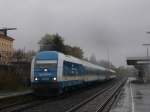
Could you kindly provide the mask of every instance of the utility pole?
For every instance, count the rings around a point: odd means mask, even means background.
[[[108,69],[110,69],[110,56],[109,52],[109,48],[108,46],[107,50],[108,62]]]

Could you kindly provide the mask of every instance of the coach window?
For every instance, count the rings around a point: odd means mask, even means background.
[[[63,64],[63,71],[64,75],[71,75],[69,76],[79,75],[83,74],[85,70],[83,70],[83,67],[79,64],[66,61],[64,61]]]
[[[78,75],[79,73],[78,74],[79,70],[78,64],[74,63],[72,69],[74,72],[75,73],[71,75]]]
[[[69,76],[76,74],[74,72],[73,65],[74,67],[73,63],[66,61],[64,61],[63,64],[63,74],[66,75],[71,75]]]

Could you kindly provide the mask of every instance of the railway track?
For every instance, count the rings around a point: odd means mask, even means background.
[[[65,112],[104,112],[102,111],[108,112],[118,96],[119,92],[120,94],[121,89],[125,82],[125,80],[122,82],[121,80],[119,84],[118,83],[112,86],[110,86],[102,90],[101,90],[94,95],[80,103],[76,105],[70,109]]]
[[[14,94],[10,96],[11,95],[7,96],[3,96],[5,97],[0,98],[0,111],[3,109],[8,108],[14,105],[16,105],[20,103],[27,102],[29,100],[33,99],[32,95],[32,91],[28,92],[27,92],[19,94]]]
[[[97,112],[108,112],[111,108],[112,106],[116,101],[119,97],[123,86],[125,83],[125,82],[121,84],[116,88],[114,88],[115,90],[114,89],[112,95],[111,93],[109,98],[108,96],[99,107],[96,111]]]
[[[25,104],[34,100],[35,100],[35,97],[32,96],[32,92],[31,94],[28,94],[16,96],[6,98],[0,99],[0,110],[1,112],[8,109],[9,108],[13,107],[18,105]]]
[[[110,82],[104,86],[104,84],[101,88],[99,92],[94,93],[95,95],[89,98],[87,94],[88,99],[85,98],[84,101],[82,100],[81,99],[80,97],[82,97],[84,96],[84,98],[86,94],[83,92],[83,95],[80,95],[81,91],[89,91],[91,89],[83,90],[71,93],[72,94],[68,96],[62,99],[62,98],[55,97],[45,98],[40,99],[36,97],[33,97],[33,95],[29,95],[21,97],[16,99],[12,99],[7,101],[1,101],[0,99],[0,112],[26,112],[27,111],[31,112],[35,110],[33,109],[40,111],[46,111],[46,108],[47,108],[48,111],[58,112],[66,112],[64,111],[71,112],[77,111],[82,108],[78,108],[81,107],[88,103],[92,101],[92,99],[96,98],[101,94],[105,93],[110,89],[113,87],[110,85],[114,85],[116,81],[112,81],[110,84]],[[76,103],[71,102],[72,103],[67,103],[71,101],[73,100],[76,102],[80,102],[82,101],[82,105],[81,103],[77,103],[76,108],[75,107],[71,108]],[[41,108],[43,104],[43,106],[47,105],[46,107],[41,110],[38,108]],[[69,106],[65,109],[63,109],[63,108],[65,106]],[[76,94],[78,97],[77,99],[76,98]],[[62,107],[61,109],[60,104],[61,104]],[[63,103],[65,105],[63,106]],[[79,100],[79,97],[80,101],[78,101]],[[70,106],[68,105],[70,104]],[[58,107],[59,105],[59,109]],[[98,110],[97,112],[99,112]]]
[[[1,104],[0,108],[0,112],[15,112],[22,111],[31,107],[37,106],[41,104],[55,100],[57,99],[53,98],[50,98],[52,99],[46,98],[40,98],[40,99],[36,97],[32,96],[34,95],[30,96],[31,95],[27,96],[23,97],[25,98],[21,98],[18,100],[17,101],[18,97],[15,101],[15,99],[12,100],[14,101],[12,104],[12,101],[8,103],[4,104]]]
[[[41,102],[47,102],[45,101],[50,100],[45,98],[40,98],[40,99],[33,95],[33,93],[29,93],[29,94],[20,95],[18,96],[14,96],[6,98],[0,99],[0,112],[15,112],[19,110],[23,110],[27,108],[32,107],[36,105],[43,103]]]

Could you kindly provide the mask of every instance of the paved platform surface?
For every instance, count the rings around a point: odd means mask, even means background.
[[[14,96],[23,95],[32,93],[32,90],[25,90],[23,91],[18,91],[20,92],[16,91],[0,91],[0,99],[6,98]]]
[[[123,91],[117,104],[112,108],[110,112],[150,112],[150,84],[139,84],[131,83],[131,80],[133,79],[129,79],[125,85],[123,89]]]

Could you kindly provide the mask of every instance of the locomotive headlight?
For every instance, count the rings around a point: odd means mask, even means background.
[[[44,72],[47,72],[49,70],[46,68],[45,67]]]
[[[33,79],[36,81],[39,79],[36,77]]]
[[[54,77],[53,80],[56,81],[56,77]]]

